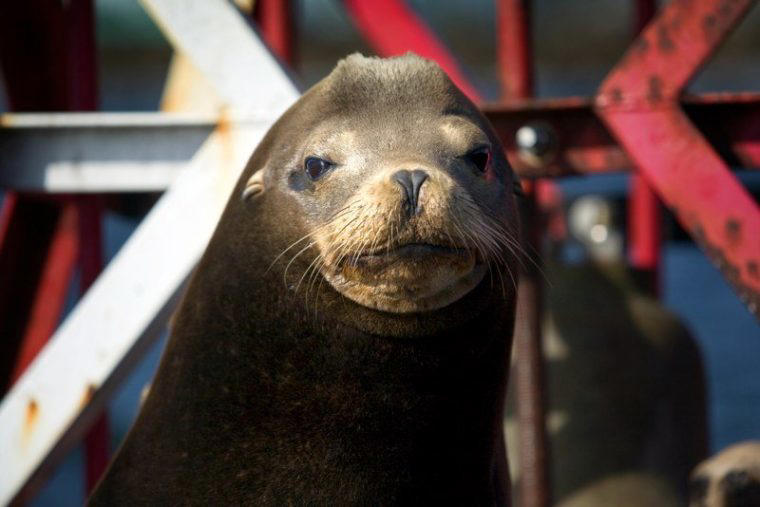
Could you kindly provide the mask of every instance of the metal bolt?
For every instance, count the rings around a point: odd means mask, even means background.
[[[519,128],[516,132],[515,137],[516,143],[520,157],[529,164],[537,167],[547,164],[556,153],[558,144],[556,132],[551,125],[541,122],[531,122]]]

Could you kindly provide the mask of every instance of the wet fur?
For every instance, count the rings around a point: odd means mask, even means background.
[[[487,123],[435,65],[412,56],[387,61],[352,56],[341,63],[332,75],[309,91],[276,123],[254,153],[198,267],[176,317],[170,339],[153,386],[136,423],[91,500],[91,505],[182,504],[324,505],[421,503],[500,505],[508,503],[501,423],[514,312],[515,289],[504,270],[514,271],[515,256],[507,248],[515,230],[512,177],[497,140]],[[401,314],[377,311],[347,299],[325,281],[316,267],[324,256],[309,234],[341,213],[356,187],[346,174],[322,189],[318,206],[299,196],[316,191],[292,169],[303,160],[293,141],[307,139],[328,120],[334,125],[358,115],[385,119],[374,127],[363,125],[363,136],[379,135],[395,123],[400,130],[410,123],[408,112],[425,108],[464,115],[482,128],[494,146],[496,189],[488,192],[466,182],[485,223],[502,230],[447,231],[447,237],[480,250],[492,270],[502,270],[504,276],[486,277],[471,291],[450,305],[432,311]],[[372,241],[351,239],[361,249],[377,248],[397,227],[373,235]],[[256,172],[263,188],[252,200],[239,198]],[[325,252],[353,252],[342,243]]]

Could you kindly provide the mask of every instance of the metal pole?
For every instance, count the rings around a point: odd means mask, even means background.
[[[646,289],[659,296],[661,245],[661,208],[660,201],[652,188],[639,173],[635,172],[631,176],[629,186],[627,235],[628,239],[628,252],[631,265],[643,272],[645,276]],[[638,35],[654,16],[656,9],[656,0],[635,0],[634,37]]]
[[[519,426],[521,481],[519,485],[519,502],[522,507],[547,507],[551,501],[548,445],[545,422],[545,393],[541,336],[542,295],[540,273],[537,265],[524,258],[518,291],[517,318],[514,336],[516,358],[513,377]],[[507,103],[533,97],[533,74],[530,9],[528,0],[499,0],[498,5],[498,50],[503,90],[503,98]],[[527,186],[523,212],[523,238],[526,252],[532,253],[540,251],[541,226],[539,217],[535,188],[539,181]]]
[[[290,64],[294,61],[293,26],[292,5],[289,0],[257,0],[254,5],[253,17],[257,23],[265,40],[274,53],[284,62]]]

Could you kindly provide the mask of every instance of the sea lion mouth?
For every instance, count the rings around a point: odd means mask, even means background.
[[[465,260],[474,254],[473,252],[464,248],[444,245],[425,243],[409,243],[391,247],[386,247],[372,252],[364,253],[355,258],[355,264],[368,267],[381,266],[396,261],[412,261],[438,257]]]
[[[325,277],[337,290],[350,299],[365,306],[394,313],[407,313],[433,310],[452,303],[474,288],[484,275],[487,268],[476,251],[464,247],[422,242],[410,242],[397,245],[386,246],[353,256],[349,255],[323,272]]]

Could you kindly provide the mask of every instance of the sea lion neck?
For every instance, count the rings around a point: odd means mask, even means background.
[[[413,341],[372,335],[338,324],[315,323],[313,316],[291,314],[290,325],[273,328],[264,323],[254,328],[241,325],[231,336],[227,325],[214,326],[201,311],[178,316],[174,333],[183,339],[171,342],[146,410],[162,412],[166,434],[155,440],[162,456],[182,456],[188,443],[171,435],[193,433],[193,455],[171,464],[184,474],[222,452],[235,465],[230,475],[241,475],[240,487],[281,500],[311,498],[314,493],[298,490],[304,484],[320,484],[319,499],[348,498],[360,494],[393,503],[403,500],[450,500],[454,498],[478,503],[474,492],[490,492],[490,469],[501,424],[503,390],[511,321],[495,325],[495,318],[466,323],[430,337]],[[261,314],[278,321],[275,307],[260,307]],[[273,485],[289,482],[290,491],[272,490]]]

